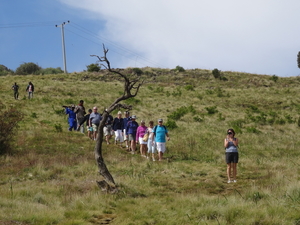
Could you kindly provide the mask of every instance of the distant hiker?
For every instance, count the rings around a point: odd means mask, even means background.
[[[152,140],[155,140],[158,153],[159,162],[163,160],[163,155],[166,150],[166,135],[167,137],[168,142],[170,139],[167,128],[163,124],[163,119],[158,119],[158,125],[156,125],[153,129],[153,134]]]
[[[131,152],[133,154],[135,153],[136,149],[136,132],[139,125],[138,124],[136,121],[136,117],[134,114],[131,118],[131,119],[127,124],[126,130],[126,134],[130,144]]]
[[[81,124],[80,120],[81,121],[83,119],[86,113],[85,108],[83,104],[84,104],[84,101],[82,100],[80,100],[78,105],[76,106],[74,111],[76,114],[77,126],[78,124],[77,131],[79,131],[80,129],[81,133],[84,133],[84,126],[79,124]]]
[[[131,119],[129,115],[130,115],[129,111],[125,111],[125,118],[123,118],[123,122],[124,132],[123,130],[124,139],[126,146],[126,147],[128,151],[130,150],[128,141],[128,137],[126,132],[127,126],[128,123]]]
[[[92,109],[89,109],[88,112],[80,122],[79,126],[77,127],[79,127],[83,126],[84,122],[86,122],[87,134],[90,139],[93,139],[93,128],[89,126],[89,122],[90,114],[92,113]]]
[[[147,148],[147,142],[143,140],[144,135],[147,133],[147,127],[145,125],[145,121],[143,120],[142,119],[141,124],[137,129],[136,136],[136,143],[137,141],[140,145],[140,152],[141,156],[146,158]]]
[[[75,111],[74,113],[75,105],[71,105],[71,107],[63,106],[65,109],[65,113],[69,115],[68,120],[69,125],[69,129],[67,130],[72,131],[72,129],[75,131],[77,127],[76,116]]]
[[[28,99],[29,99],[33,98],[34,86],[32,83],[33,82],[29,82],[29,83],[26,89],[26,92],[28,92]]]
[[[112,130],[113,118],[112,116],[108,114],[108,115],[105,125],[103,129],[104,135],[108,146],[111,143],[109,142],[112,136]],[[106,110],[107,112],[107,109]]]
[[[98,113],[98,110],[96,106],[94,108],[93,106],[93,111],[90,115],[89,120],[89,127],[92,127],[93,131],[93,139],[96,140],[98,132],[98,127],[99,129],[100,122],[102,119],[102,115]]]
[[[17,101],[19,95],[19,91],[18,93],[19,87],[16,82],[15,82],[13,86],[12,85],[12,89],[14,92],[14,97]]]
[[[147,129],[147,132],[149,136],[148,139],[147,148],[148,146],[148,153],[147,158],[151,157],[150,156],[150,152],[151,153],[152,159],[153,161],[157,161],[155,160],[156,146],[155,141],[153,137],[154,133],[153,132],[154,123],[155,122],[151,121],[150,120],[149,125]]]
[[[121,147],[124,141],[123,134],[124,123],[123,125],[123,122],[122,113],[123,112],[119,111],[116,118],[113,121],[113,123],[112,128],[115,134],[115,143],[116,145],[119,140]]]
[[[233,129],[228,129],[227,132],[227,136],[224,141],[224,146],[226,151],[225,156],[227,157],[225,157],[227,165],[227,171],[228,183],[236,182],[237,168],[237,164],[239,159],[238,148],[238,140],[239,139],[235,138],[235,133]],[[232,174],[233,180],[231,180],[231,172],[232,170]]]

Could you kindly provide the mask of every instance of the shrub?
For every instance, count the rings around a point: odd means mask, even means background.
[[[96,64],[93,63],[87,66],[85,67],[87,67],[87,71],[90,72],[99,72],[101,68],[99,64],[95,63]]]
[[[215,79],[216,78],[217,79],[221,77],[221,71],[216,68],[213,70],[212,69],[212,73]]]
[[[16,74],[21,75],[35,74],[39,74],[40,73],[42,68],[36,64],[31,62],[27,63],[24,63],[19,66],[16,70]]]
[[[194,114],[195,114],[195,110],[193,106],[189,106],[189,107],[184,106],[179,108],[178,109],[166,117],[168,117],[168,119],[174,120],[178,120],[186,114],[190,112]]]
[[[0,101],[0,154],[12,153],[12,148],[11,144],[13,139],[16,134],[16,130],[18,127],[18,123],[22,120],[24,116],[21,112],[14,108],[10,108],[7,110],[5,110],[5,106]]]
[[[182,93],[179,87],[177,88],[175,88],[177,89],[172,92],[172,96],[176,97],[180,97],[182,94]]]
[[[218,106],[212,106],[210,107],[205,107],[206,111],[207,109],[208,114],[214,114],[218,112],[217,107]]]
[[[50,68],[46,68],[41,70],[42,74],[57,74],[64,73],[64,71],[59,67],[55,68],[49,67]]]
[[[278,80],[278,76],[274,75],[271,77],[270,76],[270,80],[274,81],[276,83]]]
[[[194,91],[194,86],[192,85],[186,85],[184,88],[189,91]]]
[[[134,74],[137,74],[135,75],[139,76],[143,74],[143,71],[139,68],[133,68],[132,70]]]
[[[178,65],[179,66],[176,66],[175,70],[179,72],[185,72],[185,69],[182,67]]]
[[[1,65],[0,66],[0,75],[4,75],[13,74],[14,72],[6,67],[7,66]]]
[[[173,120],[168,119],[168,120],[165,124],[165,125],[167,128],[167,129],[171,130],[177,128],[178,127],[175,121]]]

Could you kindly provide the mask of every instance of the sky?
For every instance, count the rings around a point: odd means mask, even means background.
[[[44,68],[64,68],[62,49],[62,27],[63,22],[66,54],[66,66],[68,72],[80,72],[87,69],[87,65],[97,62],[97,58],[90,55],[103,56],[103,43],[109,51],[107,56],[112,68],[145,67],[167,68],[172,69],[178,66],[188,69],[201,69],[242,72],[258,74],[274,75],[282,77],[300,76],[300,70],[297,65],[297,55],[300,50],[300,29],[297,25],[300,17],[300,0],[186,0],[182,1],[176,0],[86,0],[82,1],[74,0],[0,0],[0,63],[13,70],[26,62],[33,62]]]

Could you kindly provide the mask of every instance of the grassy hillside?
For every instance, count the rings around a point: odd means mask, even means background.
[[[122,94],[123,85],[115,76],[104,71],[96,74],[86,73],[51,75],[1,76],[0,89],[1,102],[8,108],[15,107],[25,115],[16,135],[13,153],[0,156],[0,224],[116,224],[120,225],[137,224],[251,224],[255,225],[292,224],[300,224],[299,146],[299,113],[300,109],[299,90],[300,79],[296,77],[275,79],[271,76],[231,72],[222,72],[224,79],[215,79],[210,71],[197,69],[180,72],[172,70],[152,68],[143,68],[143,75],[146,80],[137,97],[126,102],[133,105],[132,114],[137,115],[138,121],[164,119],[167,124],[174,125],[174,120],[178,127],[169,130],[171,139],[167,144],[167,151],[164,162],[153,162],[139,156],[130,154],[115,145],[103,145],[105,161],[119,188],[119,192],[115,194],[104,193],[96,186],[96,180],[102,179],[98,173],[93,153],[95,142],[78,132],[68,132],[67,118],[63,111],[62,105],[77,103],[83,98],[87,109],[96,106],[103,110]],[[228,128],[234,128],[240,143],[240,162],[238,166],[237,183],[227,184],[223,142]],[[29,80],[35,84],[34,98],[28,101],[25,89]],[[20,100],[14,100],[11,87],[15,81],[20,85]]]

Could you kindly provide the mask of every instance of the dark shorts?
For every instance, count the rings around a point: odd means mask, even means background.
[[[238,152],[227,152],[226,154],[225,152],[225,157],[227,165],[229,163],[238,163],[239,157],[239,156]]]
[[[136,141],[136,135],[134,134],[128,134],[128,137],[129,141]]]

